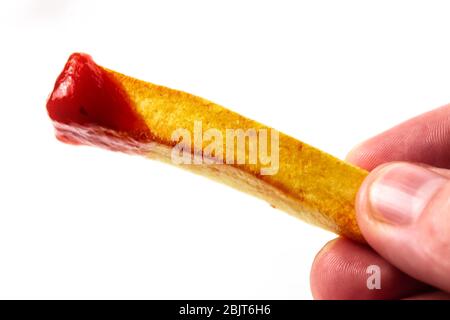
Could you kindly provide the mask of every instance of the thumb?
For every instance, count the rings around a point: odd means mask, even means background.
[[[379,167],[370,173],[360,189],[358,194],[356,206],[358,223],[364,236],[369,244],[383,257],[404,272],[415,278],[444,290],[450,292],[450,170],[430,168],[403,162],[394,162]]]

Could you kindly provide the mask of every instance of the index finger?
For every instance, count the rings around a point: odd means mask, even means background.
[[[413,118],[394,127],[366,141],[359,145],[350,152],[347,157],[347,161],[370,171],[381,164],[393,161],[406,161],[423,163],[442,168],[450,168],[450,104],[449,104]]]

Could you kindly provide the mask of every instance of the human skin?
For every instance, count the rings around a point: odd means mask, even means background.
[[[329,242],[317,255],[312,266],[310,282],[314,299],[450,299],[450,105],[446,105],[405,122],[364,142],[353,149],[346,158],[349,162],[371,171],[359,190],[356,202],[357,222],[368,245],[359,244],[345,238],[338,238]],[[381,288],[369,290],[367,286],[368,273],[366,268],[371,265],[378,265],[381,271]]]

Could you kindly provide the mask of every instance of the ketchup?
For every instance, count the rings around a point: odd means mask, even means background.
[[[74,53],[69,58],[62,72],[57,79],[53,90],[47,102],[47,111],[55,126],[57,138],[64,142],[74,144],[91,144],[122,151],[130,151],[129,147],[136,148],[138,143],[146,143],[151,141],[151,134],[144,121],[135,110],[134,106],[120,83],[115,79],[111,73],[96,64],[88,54]]]

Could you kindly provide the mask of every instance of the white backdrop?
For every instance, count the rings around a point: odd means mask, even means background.
[[[161,163],[92,148],[68,146],[56,141],[45,108],[45,101],[69,54],[75,51],[89,52],[99,64],[135,77],[197,94],[280,130],[342,158],[353,145],[398,122],[450,101],[450,3],[446,1],[155,1],[83,1],[39,0],[0,2],[0,143],[0,298],[300,298],[310,298],[309,270],[315,254],[325,242],[335,236],[271,208],[268,204],[203,178]]]

